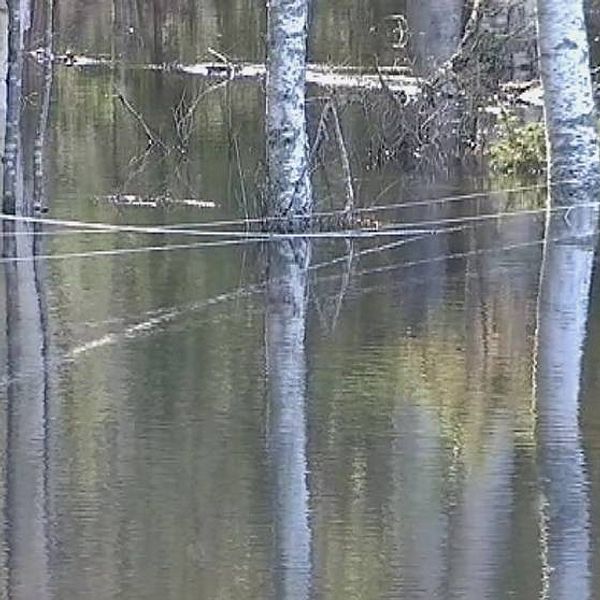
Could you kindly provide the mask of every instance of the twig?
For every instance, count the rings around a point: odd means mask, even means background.
[[[248,227],[250,218],[248,211],[248,205],[246,192],[243,173],[242,171],[238,140],[235,134],[233,138],[233,143],[236,156],[236,160],[238,173],[238,176],[240,180],[240,185],[242,196],[242,200],[244,212],[246,223],[246,231],[248,231]]]
[[[458,45],[456,52],[446,61],[442,65],[435,76],[431,79],[430,84],[434,87],[447,78],[448,75],[455,72],[459,61],[463,56],[468,45],[479,29],[479,25],[483,15],[483,8],[486,0],[473,0],[473,5],[468,19],[464,29],[463,35]]]
[[[208,53],[215,57],[228,66],[232,66],[232,62],[227,56],[220,52],[208,46],[207,51]]]
[[[116,95],[127,110],[133,116],[144,131],[150,143],[158,146],[166,153],[170,153],[171,149],[156,135],[154,133],[146,122],[141,114],[137,111],[135,109],[129,101],[119,89],[115,85],[115,91]]]
[[[353,211],[355,203],[355,197],[350,163],[344,138],[339,119],[335,97],[333,97],[330,108],[331,113],[340,151],[341,162],[345,180],[346,196],[346,200],[344,210],[345,213],[350,213]]]
[[[340,288],[336,299],[336,303],[331,325],[331,333],[335,330],[339,317],[343,303],[350,281],[353,266],[354,256],[354,245],[352,240],[346,240],[347,251],[347,258],[340,285]]]
[[[331,97],[329,97],[324,107],[323,107],[319,121],[315,135],[315,139],[309,153],[309,165],[313,162],[315,156],[319,148],[323,138],[326,132],[326,126],[327,114],[331,107]]]

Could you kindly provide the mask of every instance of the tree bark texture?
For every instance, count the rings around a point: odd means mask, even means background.
[[[4,150],[4,186],[3,209],[6,213],[17,214],[25,214],[24,195],[19,193],[18,184],[22,183],[21,144],[21,137],[20,133],[22,104],[24,59],[23,55],[24,35],[28,28],[29,12],[28,0],[9,0],[7,4],[8,10],[8,68],[7,81],[5,145]]]
[[[271,215],[309,215],[311,208],[310,176],[308,161],[308,145],[306,125],[305,98],[308,12],[308,0],[270,0],[268,7],[266,105],[267,168],[268,186],[268,208]]]
[[[600,180],[600,160],[596,118],[589,61],[589,50],[584,13],[583,0],[537,0],[538,32],[541,74],[544,90],[545,116],[549,153],[549,174],[552,185],[569,181],[568,194],[562,193],[552,200],[558,204],[575,204],[587,201],[587,193],[579,194],[581,190],[597,190]]]

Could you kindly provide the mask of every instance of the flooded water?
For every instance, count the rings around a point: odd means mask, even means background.
[[[237,58],[261,60],[264,25],[260,2],[155,2],[137,10],[127,2],[65,2],[56,16],[58,49],[124,57],[119,68],[54,67],[50,79],[31,61],[26,84],[37,91],[23,106],[22,155],[24,194],[37,193],[47,219],[67,220],[71,225],[5,223],[0,273],[0,597],[15,599],[385,599],[583,599],[600,598],[600,421],[597,361],[600,351],[600,287],[590,277],[595,254],[586,244],[554,244],[551,227],[545,235],[545,182],[490,179],[466,165],[404,171],[401,164],[372,165],[366,123],[352,106],[342,112],[360,206],[399,205],[371,213],[382,227],[398,222],[414,233],[352,240],[330,239],[260,242],[239,239],[239,219],[260,212],[259,189],[263,170],[263,93],[260,81],[231,82],[216,89],[199,78],[136,68],[143,61],[205,60],[208,46]],[[377,52],[387,65],[395,60],[435,64],[448,50],[413,42],[426,38],[447,41],[432,29],[440,12],[436,2],[381,2],[315,2],[313,60],[366,65]],[[344,205],[340,168],[329,156],[329,166],[315,176],[315,202],[323,210]],[[412,47],[393,49],[388,15],[406,13],[415,25]],[[179,225],[180,232],[89,230],[77,222],[146,226]],[[32,168],[41,122],[44,133],[42,185]],[[188,130],[173,117],[200,97]],[[36,110],[46,89],[52,99],[46,126]],[[165,147],[150,147],[136,112]],[[158,206],[125,205],[128,197]],[[311,108],[312,132],[320,112]]]

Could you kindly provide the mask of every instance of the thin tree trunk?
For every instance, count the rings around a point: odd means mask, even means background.
[[[272,0],[268,7],[266,117],[268,196],[268,207],[270,215],[309,216],[312,204],[308,158],[308,147],[306,126],[305,99],[308,11],[308,0]]]
[[[587,195],[582,190],[598,190],[600,181],[600,156],[598,146],[597,126],[589,62],[589,50],[584,13],[583,0],[537,0],[541,76],[544,89],[545,115],[549,153],[549,174],[552,185],[561,184],[561,193],[553,197],[554,203],[571,205],[585,202]],[[589,223],[589,218],[584,215],[578,224]]]
[[[3,210],[11,214],[24,214],[30,211],[31,206],[25,206],[25,198],[18,188],[22,183],[21,143],[21,112],[22,108],[24,59],[23,54],[24,35],[26,30],[29,16],[29,9],[24,0],[8,0],[8,62],[6,127],[4,157],[4,187]]]
[[[34,208],[43,208],[45,200],[44,156],[52,90],[53,74],[53,67],[51,58],[53,54],[53,34],[54,0],[45,0],[44,9],[44,48],[46,56],[42,70],[43,78],[38,119],[36,130],[36,138],[34,144],[33,163],[33,192]]]

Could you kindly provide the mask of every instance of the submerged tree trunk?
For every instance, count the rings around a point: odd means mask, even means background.
[[[306,126],[305,92],[308,12],[308,0],[271,0],[268,5],[267,76],[266,89],[266,119],[268,196],[267,201],[270,215],[309,216],[311,208],[310,176],[308,161],[308,146]]]
[[[570,183],[554,201],[558,204],[580,204],[587,194],[581,192],[584,186],[586,191],[599,189],[600,175],[600,161],[596,120],[589,61],[589,49],[584,14],[583,0],[538,0],[538,31],[541,73],[544,90],[545,116],[549,151],[549,175],[551,184]]]
[[[276,597],[282,600],[302,600],[310,597],[311,540],[309,520],[309,504],[306,419],[306,373],[305,340],[309,252],[308,242],[301,240],[273,244],[269,248],[269,267],[265,331],[268,400],[269,404],[268,450],[273,482],[273,500]]]

